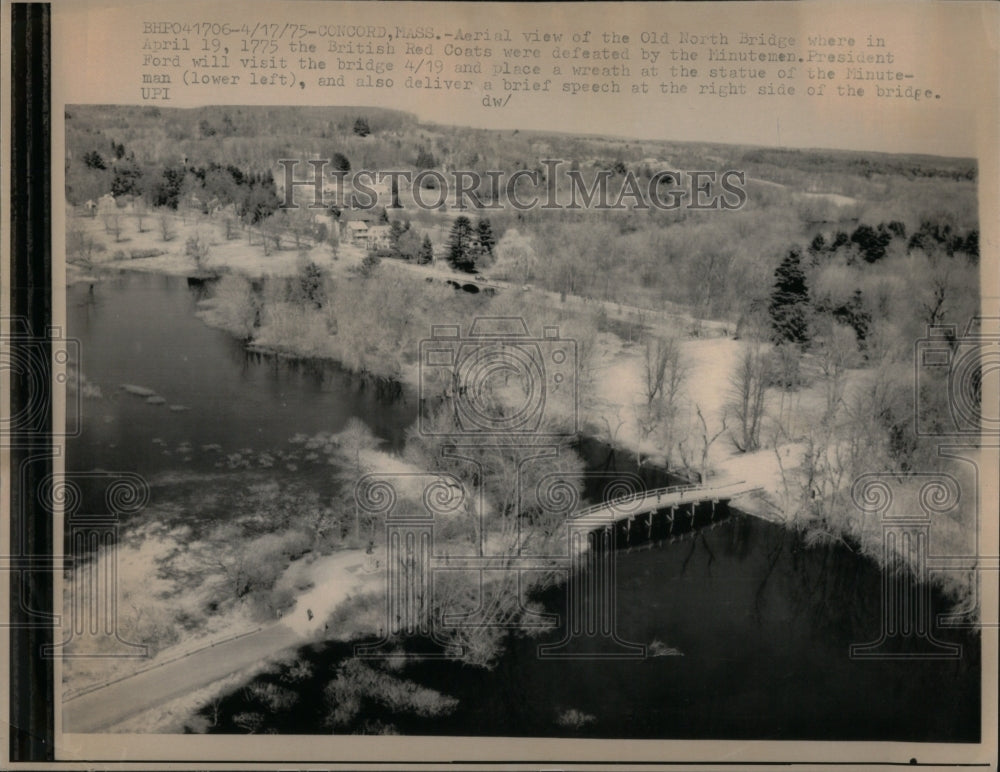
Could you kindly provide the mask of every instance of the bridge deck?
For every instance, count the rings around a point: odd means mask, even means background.
[[[640,515],[660,511],[667,508],[710,501],[727,500],[762,488],[745,482],[737,482],[728,484],[715,486],[687,485],[675,486],[645,491],[638,495],[619,498],[607,503],[593,506],[579,511],[569,521],[573,527],[586,526],[594,528],[602,527]]]

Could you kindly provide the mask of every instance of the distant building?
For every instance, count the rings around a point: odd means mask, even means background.
[[[367,247],[368,243],[368,224],[362,220],[351,220],[346,222],[344,227],[346,236],[349,242],[358,246]]]
[[[391,246],[391,226],[382,224],[384,225],[377,225],[369,226],[366,233],[367,243],[367,247],[369,251],[388,250]]]

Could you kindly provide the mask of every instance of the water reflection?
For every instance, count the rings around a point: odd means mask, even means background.
[[[617,594],[618,631],[623,639],[677,649],[684,656],[662,656],[636,662],[576,662],[538,659],[538,645],[562,640],[562,628],[538,637],[510,634],[494,670],[473,669],[458,662],[418,662],[403,668],[405,678],[460,700],[460,710],[434,720],[368,705],[350,731],[391,726],[402,733],[663,738],[894,739],[948,741],[975,741],[979,728],[979,638],[973,633],[946,630],[940,637],[963,643],[963,658],[956,662],[851,661],[848,646],[875,638],[880,628],[880,574],[873,564],[840,542],[810,545],[802,534],[735,513],[723,519],[701,512],[695,530],[669,530],[662,517],[650,523],[648,539],[619,542]],[[257,462],[263,453],[295,462],[298,478],[305,474],[305,451],[292,459],[289,441],[296,433],[338,432],[352,416],[362,417],[390,451],[402,449],[406,428],[416,420],[416,400],[402,387],[354,375],[326,362],[291,359],[253,350],[226,333],[206,327],[194,314],[205,287],[169,277],[124,273],[94,287],[79,284],[69,289],[69,334],[82,339],[82,371],[104,396],[84,401],[83,434],[69,442],[67,464],[70,469],[105,468],[159,475],[186,470],[218,469],[244,488],[255,476],[280,474],[277,467],[261,473]],[[279,681],[299,697],[292,706],[267,711],[258,731],[325,732],[322,692],[351,648],[331,643],[297,652],[311,675],[287,679],[284,665],[256,682]],[[577,446],[590,471],[637,473],[649,489],[680,482],[665,471],[636,466],[634,457],[585,438]],[[224,698],[200,730],[240,732],[235,716],[261,707],[241,688]],[[559,585],[536,598],[547,610],[565,619],[566,587]],[[195,488],[160,486],[153,496],[174,497],[182,514]],[[154,405],[121,389],[121,384],[136,384],[163,396],[166,404]],[[586,494],[595,497],[606,480],[597,474]],[[313,474],[332,477],[321,456]],[[943,599],[935,597],[936,611],[945,610]]]
[[[431,720],[369,704],[350,732],[378,724],[402,733],[627,738],[738,738],[947,741],[976,741],[979,730],[979,650],[977,636],[958,633],[967,650],[961,662],[852,661],[848,656],[848,644],[870,638],[878,629],[880,572],[842,545],[807,546],[799,534],[740,514],[670,545],[650,546],[621,555],[618,564],[618,631],[625,640],[663,643],[683,656],[662,656],[640,661],[551,661],[537,658],[538,645],[561,640],[562,629],[537,638],[511,634],[493,671],[470,668],[458,662],[416,662],[392,673],[458,699],[460,708],[449,716]],[[323,687],[351,650],[335,643],[299,650],[297,660],[310,663],[313,678],[295,687],[299,706],[265,716],[266,730],[292,733],[329,731],[323,723]],[[260,709],[239,689],[224,697],[220,721],[208,731],[240,731],[231,721],[239,712]],[[547,610],[565,614],[565,587],[556,587],[540,596]],[[256,680],[262,683],[278,678],[277,670]]]

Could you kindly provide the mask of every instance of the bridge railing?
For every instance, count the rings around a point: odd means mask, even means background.
[[[638,492],[615,498],[609,501],[587,507],[575,513],[570,519],[576,519],[607,510],[612,509],[654,497],[661,498],[667,495],[698,491],[708,494],[745,484],[741,481],[720,486],[707,486],[696,484],[688,484],[669,486]]]

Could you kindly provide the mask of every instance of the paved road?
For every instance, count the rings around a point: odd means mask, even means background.
[[[301,643],[303,637],[281,622],[270,625],[254,633],[197,651],[189,655],[63,702],[63,731],[70,733],[99,732],[129,717],[199,689],[235,672]]]

